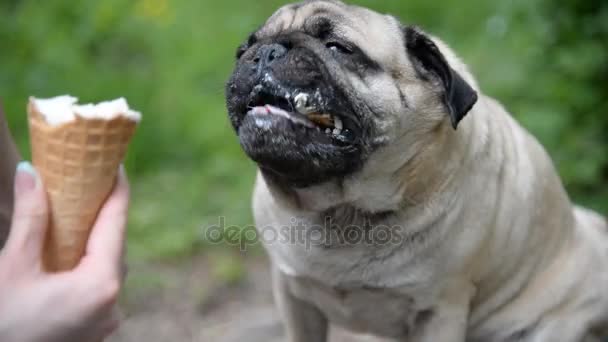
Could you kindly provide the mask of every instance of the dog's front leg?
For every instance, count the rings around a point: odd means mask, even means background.
[[[273,269],[273,291],[276,303],[284,323],[289,342],[327,342],[328,324],[327,319],[320,310],[313,305],[297,298],[290,292],[285,275],[275,268]]]
[[[414,338],[412,338],[412,342],[462,342],[466,341],[466,335],[469,313],[470,301],[474,293],[474,287],[465,281],[457,281],[447,287],[434,309],[429,311],[420,317]]]
[[[576,342],[583,341],[588,342],[596,340],[591,336],[587,336],[588,328],[584,322],[588,321],[588,318],[580,315],[570,313],[569,315],[562,317],[549,317],[541,322],[530,332],[525,337],[521,338],[521,341],[530,342],[550,342],[554,341],[567,342]]]

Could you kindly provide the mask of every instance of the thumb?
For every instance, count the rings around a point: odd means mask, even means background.
[[[88,259],[98,261],[102,264],[109,265],[111,270],[118,276],[123,272],[121,272],[124,250],[125,231],[127,222],[129,203],[129,186],[125,170],[123,166],[121,166],[118,173],[116,183],[112,192],[99,213],[93,228],[88,242],[86,256]]]
[[[41,259],[41,255],[46,231],[48,224],[48,204],[46,194],[41,179],[33,167],[29,162],[20,162],[16,172],[14,189],[15,199],[11,230],[6,247],[6,253],[10,255],[19,255],[20,260],[30,263],[39,263]]]

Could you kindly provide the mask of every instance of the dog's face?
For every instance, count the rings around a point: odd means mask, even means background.
[[[237,66],[225,89],[230,119],[248,156],[255,161],[266,175],[289,186],[304,187],[355,175],[381,146],[404,143],[401,137],[423,135],[445,125],[456,127],[477,100],[477,94],[452,68],[432,40],[414,28],[402,26],[395,18],[336,1],[309,1],[282,7],[237,50]]]

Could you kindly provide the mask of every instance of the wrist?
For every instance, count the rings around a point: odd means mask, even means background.
[[[13,204],[13,182],[16,166],[20,158],[8,127],[2,107],[2,103],[0,101],[0,155],[4,157],[0,161],[0,247],[3,245],[9,230]]]

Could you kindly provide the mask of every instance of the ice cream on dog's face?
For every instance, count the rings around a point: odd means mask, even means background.
[[[48,194],[50,205],[50,224],[45,243],[43,260],[45,268],[49,271],[63,271],[71,269],[77,265],[84,253],[89,234],[98,212],[113,188],[119,166],[125,156],[128,145],[141,118],[141,114],[130,109],[124,98],[95,104],[78,105],[75,97],[65,95],[49,99],[30,98],[28,109],[33,164],[39,172]]]

